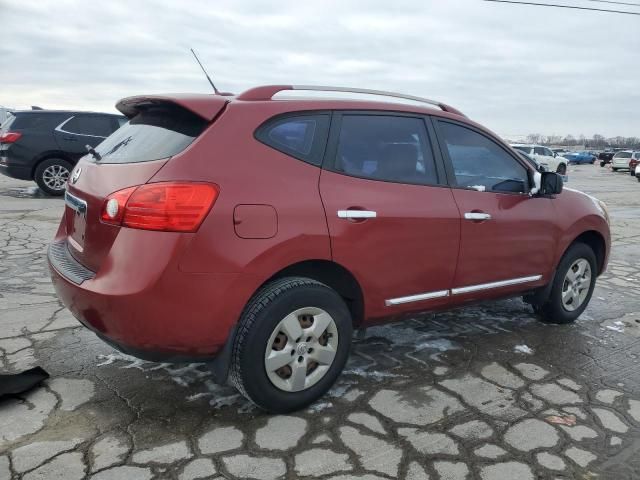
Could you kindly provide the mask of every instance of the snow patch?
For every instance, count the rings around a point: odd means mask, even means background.
[[[532,349],[528,346],[524,344],[520,344],[522,345],[516,345],[514,348],[514,352],[524,354],[528,354],[530,355],[534,353],[533,349]]]

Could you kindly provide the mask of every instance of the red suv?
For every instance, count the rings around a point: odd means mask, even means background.
[[[604,203],[581,192],[564,190],[559,175],[542,171],[495,135],[446,104],[393,93],[325,87],[262,86],[237,95],[158,95],[126,98],[116,105],[130,121],[81,159],[69,178],[64,216],[48,254],[57,295],[82,323],[120,351],[149,360],[210,362],[217,382],[230,381],[248,398],[264,409],[282,413],[303,407],[324,394],[338,377],[347,359],[353,330],[428,310],[444,309],[484,300],[521,295],[549,322],[567,323],[577,319],[589,302],[597,276],[606,268],[610,243],[608,216]],[[367,100],[334,97],[344,91],[367,94]],[[312,97],[292,96],[291,90],[314,90]]]

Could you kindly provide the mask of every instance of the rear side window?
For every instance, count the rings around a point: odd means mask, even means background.
[[[105,137],[109,136],[113,131],[115,127],[111,117],[107,116],[93,115],[76,115],[63,124],[60,128],[62,131],[78,135]]]
[[[497,143],[485,136],[471,129],[456,124],[440,121],[439,126],[454,172],[457,185],[461,187],[487,191],[521,193],[528,191],[528,176],[526,168],[510,155]]]
[[[267,122],[256,131],[256,138],[263,143],[286,154],[306,162],[319,166],[322,162],[322,156],[324,152],[329,123],[329,114],[305,115],[293,115],[281,116]]]
[[[186,110],[177,107],[156,105],[145,108],[95,148],[102,158],[101,163],[132,163],[149,161],[168,158],[181,152],[199,136],[207,126],[207,122],[200,117]]]
[[[433,154],[423,119],[398,116],[370,115],[347,115],[342,116],[341,126],[334,166],[335,170],[351,176],[401,183],[435,185],[438,181]]]
[[[13,121],[9,124],[12,129],[29,129],[41,127],[45,127],[47,124],[47,119],[46,115],[27,113],[29,114],[24,114],[13,117]],[[6,124],[6,128],[10,127]]]

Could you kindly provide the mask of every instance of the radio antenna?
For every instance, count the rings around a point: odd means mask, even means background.
[[[213,89],[216,95],[220,93],[212,81],[210,77],[203,66],[198,57],[192,47],[190,50],[199,65]]]

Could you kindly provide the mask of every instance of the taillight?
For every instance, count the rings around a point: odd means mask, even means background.
[[[103,205],[101,216],[101,220],[106,223],[117,225],[121,225],[125,210],[125,207],[130,196],[139,187],[131,187],[126,189],[115,192],[108,196]]]
[[[102,222],[138,229],[180,232],[196,232],[217,198],[219,191],[217,185],[201,183],[163,182],[142,185],[138,187],[131,187],[111,194],[104,202],[101,214]]]
[[[0,135],[0,143],[13,143],[20,139],[22,137],[22,133],[18,132],[12,132],[8,131],[1,134]]]

